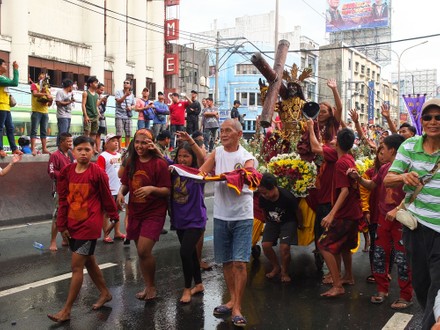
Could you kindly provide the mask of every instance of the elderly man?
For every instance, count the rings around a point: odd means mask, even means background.
[[[253,194],[246,184],[240,195],[239,195],[224,182],[217,182],[215,187],[214,210],[214,251],[216,263],[223,263],[224,276],[230,295],[230,300],[226,303],[215,308],[214,315],[224,315],[232,313],[232,320],[235,326],[245,326],[247,322],[241,313],[241,303],[247,279],[246,263],[250,261],[251,241],[253,222]],[[220,131],[220,137],[222,145],[214,149],[205,163],[201,167],[199,171],[209,173],[214,169],[216,174],[232,171],[240,168],[257,167],[257,160],[238,143],[243,133],[241,123],[232,119],[228,119],[223,122]]]
[[[422,323],[422,329],[427,330],[435,323],[433,309],[435,298],[440,287],[440,173],[438,169],[440,165],[440,99],[432,99],[423,105],[421,118],[424,134],[407,139],[399,148],[395,159],[384,181],[385,187],[395,187],[403,183],[405,195],[405,206],[412,216],[416,218],[418,226],[414,231],[404,228],[403,238],[413,273],[412,282],[418,301],[424,311]],[[410,200],[415,191],[419,191],[415,200],[410,204]]]

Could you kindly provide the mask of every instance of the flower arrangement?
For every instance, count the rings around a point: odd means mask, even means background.
[[[295,153],[291,153],[287,154],[281,154],[270,159],[270,160],[267,164],[267,171],[276,176],[279,186],[289,190],[297,197],[305,197],[308,195],[309,189],[314,187],[317,174],[317,168],[315,164],[301,159],[300,156]]]
[[[372,159],[369,157],[361,157],[355,161],[357,172],[358,170],[359,175],[361,175],[362,176],[368,169],[374,165],[374,159]]]

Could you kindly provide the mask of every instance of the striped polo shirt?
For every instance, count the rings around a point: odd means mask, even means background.
[[[406,194],[405,201],[407,208],[418,220],[422,224],[440,233],[440,170],[437,170],[432,178],[423,188],[417,196],[416,200],[408,207],[409,200],[415,188],[407,185],[403,188]],[[440,150],[437,150],[434,154],[430,155],[424,152],[423,147],[423,142],[426,135],[409,138],[399,148],[395,159],[388,172],[394,172],[399,174],[413,171],[417,173],[420,177],[430,172],[434,167],[440,158]]]

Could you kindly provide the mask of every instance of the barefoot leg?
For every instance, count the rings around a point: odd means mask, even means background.
[[[279,274],[281,270],[281,268],[279,264],[278,259],[272,246],[272,242],[263,242],[262,245],[264,254],[267,257],[270,262],[272,266],[272,271],[266,274],[266,277],[271,279],[272,278]]]
[[[191,300],[191,289],[187,288],[186,287],[183,291],[182,296],[180,300],[181,303],[189,303]]]
[[[195,285],[191,290],[191,295],[193,295],[204,292],[204,288],[203,284],[200,283],[200,284]]]
[[[100,308],[107,302],[112,300],[112,296],[106,285],[102,272],[99,267],[94,256],[90,256],[85,265],[92,280],[100,292],[100,296],[96,303],[91,306],[95,310]]]

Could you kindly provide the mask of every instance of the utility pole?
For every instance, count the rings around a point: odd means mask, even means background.
[[[279,0],[274,0],[276,1],[275,12],[275,27],[274,46],[274,50],[276,50],[278,46],[278,40],[279,30],[278,32],[279,26]]]
[[[216,44],[216,54],[215,73],[215,98],[214,96],[215,105],[218,106],[219,104],[219,90],[218,85],[219,75],[218,70],[219,72],[219,49],[220,35],[219,31],[217,31]]]

